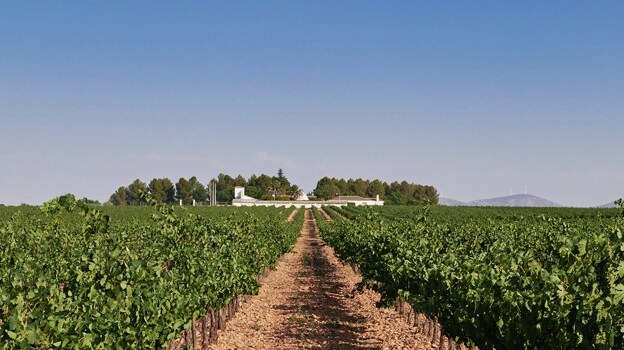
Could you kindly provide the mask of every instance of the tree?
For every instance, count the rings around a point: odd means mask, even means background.
[[[314,194],[319,198],[327,200],[335,197],[339,190],[337,186],[332,179],[327,177],[323,177],[318,181],[315,189],[314,190]]]
[[[282,184],[278,181],[280,180],[275,179],[269,186],[267,189],[267,193],[275,199],[279,196],[281,195],[281,188]]]
[[[153,199],[158,203],[164,203],[166,200],[166,193],[161,179],[153,178],[150,182],[148,186],[149,192]]]
[[[149,192],[154,200],[158,203],[165,203],[172,204],[175,200],[175,188],[172,182],[167,178],[157,179],[159,178],[155,178],[150,181],[148,186]]]
[[[252,175],[246,183],[246,190],[245,188],[246,195],[259,199],[265,198],[272,199],[272,196],[268,194],[270,192],[269,189],[272,185],[274,180],[272,177],[265,174],[261,174],[260,176]]]
[[[339,179],[332,178],[332,179],[338,190],[337,190],[336,194],[340,196],[345,195],[352,195],[355,193],[350,193],[349,188],[349,186],[346,180],[342,179],[337,180]]]
[[[247,182],[243,176],[239,174],[233,181],[234,186],[240,186],[245,187],[247,184]]]
[[[342,195],[349,195],[366,196],[374,199],[378,195],[389,204],[400,205],[416,205],[428,203],[437,204],[439,199],[437,191],[433,186],[428,186],[411,183],[404,180],[400,182],[396,181],[389,184],[378,179],[373,180],[353,179],[346,180],[326,177],[318,181],[313,193],[318,197],[322,199],[331,199],[339,193]]]
[[[189,179],[189,183],[191,188],[191,197],[198,203],[202,203],[206,201],[208,195],[205,186],[199,182],[195,176],[194,176]]]
[[[352,181],[351,185],[350,186],[350,192],[355,195],[359,196],[364,197],[367,195],[367,183],[363,180],[360,178],[357,179]]]
[[[278,170],[277,177],[279,181],[283,183],[284,181],[285,183],[286,177],[284,175],[284,173],[282,169],[280,167]]]
[[[258,177],[254,174],[248,179],[245,191],[248,196],[255,198],[259,198],[265,193],[266,193],[264,189],[261,188],[258,179]]]
[[[436,188],[432,186],[424,186],[424,199],[429,201],[432,204],[438,204],[439,202],[439,196],[438,192]],[[424,204],[422,201],[420,202]]]
[[[148,193],[148,188],[146,184],[138,179],[137,178],[134,182],[127,187],[127,195],[129,204],[134,205],[141,205],[147,203],[145,199],[143,198],[143,194]]]
[[[278,185],[278,187],[277,194],[281,196],[285,195],[291,184],[284,174],[283,170],[280,168],[276,177],[273,177],[273,183],[274,185],[276,181]]]
[[[257,185],[260,190],[261,194],[260,196],[267,193],[269,188],[273,183],[273,178],[270,176],[265,174],[261,174],[257,179]]]
[[[244,186],[246,195],[259,199],[270,199],[283,197],[287,195],[291,186],[282,169],[279,169],[276,176],[270,176],[263,174],[257,176],[252,174],[247,181],[241,174],[234,178],[226,174],[220,174],[216,179],[210,180],[216,182],[217,198],[218,202],[231,202],[233,198],[234,186]]]
[[[128,199],[127,188],[123,186],[120,186],[117,191],[113,193],[110,197],[109,202],[114,205],[127,205],[128,203]]]
[[[217,193],[216,197],[218,202],[231,202],[234,196],[234,180],[231,176],[222,173],[218,175],[216,181],[216,187]]]
[[[366,195],[371,198],[375,198],[378,194],[382,200],[385,198],[385,188],[388,185],[380,180],[376,179],[374,180],[369,182],[367,187],[366,194]]]
[[[401,188],[401,184],[397,181],[393,181],[395,182],[390,183],[388,188],[387,189],[386,196],[389,202],[392,204],[404,205],[407,204],[407,198],[404,197]]]
[[[186,204],[187,205],[192,203],[192,192],[191,183],[187,180],[182,177],[179,180],[175,185],[176,189],[176,199],[181,200],[182,200],[182,204]]]
[[[288,195],[291,200],[296,200],[303,194],[303,190],[297,185],[293,184],[295,185],[291,185],[288,191]]]
[[[175,201],[175,193],[176,195],[175,187],[173,183],[170,179],[166,178],[162,178],[164,179],[161,179],[163,189],[164,189],[166,196],[165,202],[169,204],[173,204]]]

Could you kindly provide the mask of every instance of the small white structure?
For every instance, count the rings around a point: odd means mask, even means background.
[[[384,205],[384,201],[380,200],[378,195],[374,198],[366,198],[358,196],[341,196],[325,201],[310,201],[305,193],[301,195],[295,200],[286,201],[264,200],[260,200],[244,195],[244,187],[237,186],[234,190],[234,198],[232,202],[232,206],[273,206],[278,207],[283,206],[287,208],[290,207],[295,207],[299,208],[303,207],[308,208],[315,207],[319,208],[326,205],[341,206],[345,206],[350,203],[356,206],[377,205]]]
[[[359,196],[338,196],[328,201],[333,202],[342,202],[351,203],[357,206],[371,206],[383,205],[385,202],[380,200],[379,195],[376,195],[376,198],[367,198]]]
[[[248,196],[245,195],[245,187],[241,186],[236,186],[234,189],[234,199],[245,200],[256,200],[255,198]]]
[[[309,201],[309,199],[307,195],[306,195],[304,191],[301,191],[300,195],[295,199],[298,201]]]

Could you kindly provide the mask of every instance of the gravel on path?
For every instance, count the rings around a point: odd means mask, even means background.
[[[323,216],[326,221],[333,221],[332,219],[322,208],[318,208],[318,212]]]
[[[210,347],[216,349],[407,349],[435,349],[425,337],[416,333],[414,327],[410,326],[392,309],[380,309],[374,306],[380,295],[368,290],[359,293],[355,287],[362,279],[350,267],[342,264],[336,257],[332,249],[321,240],[311,210],[306,208],[303,231],[292,252],[286,254],[269,274],[264,278],[258,295],[246,298],[238,312],[227,324],[225,330],[219,332],[218,341]]]

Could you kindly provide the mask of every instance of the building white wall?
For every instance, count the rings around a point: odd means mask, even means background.
[[[304,203],[306,202],[286,201],[240,201],[234,200],[232,204],[234,206],[261,206],[268,207],[272,206],[289,208],[292,207],[301,208],[303,207],[308,208],[315,207],[319,208],[326,205],[338,206],[339,207],[346,206],[351,203],[357,206],[367,206],[382,205],[385,203],[382,201],[351,201],[342,203],[322,202],[312,202]]]
[[[272,207],[270,206],[279,207],[283,207],[288,208],[292,207],[297,208],[311,208],[313,207],[320,208],[323,206],[329,205],[342,207],[347,205],[346,203],[342,204],[313,203],[306,203],[284,202],[260,201],[255,202],[233,202],[232,205],[237,207],[250,206],[255,206]]]
[[[325,205],[345,206],[350,203],[356,206],[377,205],[384,205],[384,201],[379,200],[379,195],[374,199],[369,199],[346,201],[326,201],[314,202],[314,201],[306,203],[307,199],[306,195],[306,200],[292,201],[265,201],[256,199],[245,195],[245,188],[241,186],[234,187],[234,199],[232,203],[233,206],[264,206],[287,207],[285,208],[294,207],[299,208],[303,207],[308,208],[315,207],[319,208]]]
[[[245,187],[240,186],[236,186],[234,189],[234,199],[241,199],[250,200],[254,200],[255,198],[248,196],[245,195]]]

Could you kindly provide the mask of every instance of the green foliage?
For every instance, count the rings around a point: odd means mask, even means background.
[[[41,212],[14,210],[9,220],[0,220],[0,311],[0,349],[36,348],[41,349],[69,348],[76,349],[162,349],[194,319],[210,310],[223,307],[237,294],[254,294],[259,286],[254,276],[273,264],[279,256],[290,249],[300,230],[302,215],[293,223],[283,221],[288,214],[275,208],[250,208],[234,211],[229,208],[192,208],[188,210],[161,205],[156,207],[109,207],[102,211],[90,208],[87,202],[67,195],[43,204]],[[156,203],[148,194],[139,197],[144,203]]]
[[[235,184],[234,178],[226,174],[219,174],[217,178],[212,181],[216,181],[217,201],[222,203],[227,202],[231,202],[233,198],[234,187],[238,185]]]
[[[348,217],[345,215],[345,211],[341,208],[343,207],[331,206],[324,206],[323,209],[330,217],[333,220],[339,221],[343,220],[343,217]]]
[[[321,199],[327,200],[338,196],[339,189],[336,183],[335,179],[331,179],[327,177],[323,177],[317,182],[317,186],[314,190],[314,195]]]
[[[150,194],[155,201],[160,204],[166,203],[167,204],[173,204],[175,201],[175,188],[173,183],[168,178],[164,178],[160,179],[156,178],[150,181],[148,188]]]
[[[382,293],[382,303],[391,304],[400,297],[410,303],[417,311],[439,320],[448,334],[484,349],[624,349],[624,219],[607,210],[548,209],[491,209],[455,208],[437,212],[438,208],[406,209],[399,207],[348,210],[358,213],[349,220],[321,224],[321,234],[343,260],[358,265],[365,278],[365,282]]]
[[[203,203],[207,198],[208,197],[206,189],[204,185],[199,182],[195,176],[194,176],[189,179],[189,182],[191,190],[191,198],[195,200],[197,204],[198,203]]]
[[[110,196],[109,202],[113,204],[114,205],[127,205],[128,203],[128,191],[126,187],[122,186],[123,187],[119,187],[117,191]]]
[[[138,179],[137,178],[134,182],[127,187],[127,196],[128,204],[133,205],[142,205],[146,204],[143,198],[143,194],[148,192],[148,188],[146,184]]]
[[[235,179],[225,174],[220,174],[217,178],[212,180],[217,182],[217,198],[219,202],[231,202],[233,198],[234,186],[246,186],[246,195],[257,199],[278,200],[287,200],[292,198],[295,193],[299,193],[299,187],[295,185],[291,185],[290,181],[286,177],[280,168],[277,175],[272,177],[264,174],[259,176],[253,175],[247,180],[239,174]]]
[[[292,185],[287,189],[286,194],[287,194],[289,199],[291,200],[295,200],[298,199],[302,194],[303,196],[303,190],[297,185]]]
[[[184,178],[180,178],[176,185],[175,184],[176,190],[176,198],[178,201],[182,201],[182,204],[187,205],[192,204],[192,185],[189,181]]]
[[[339,196],[354,196],[369,197],[373,198],[378,195],[387,202],[385,204],[404,205],[433,204],[437,204],[439,199],[437,191],[433,186],[428,186],[410,183],[406,181],[387,183],[377,179],[376,180],[350,179],[346,180],[326,177],[322,177],[317,183],[314,193],[317,197],[327,200]]]
[[[145,205],[146,203],[141,196],[142,193],[149,193],[154,200],[159,204],[172,204],[176,203],[181,199],[185,205],[192,204],[194,199],[197,203],[202,203],[206,201],[207,197],[206,187],[194,176],[187,180],[182,178],[174,185],[170,179],[166,178],[155,178],[150,181],[148,185],[137,179],[133,183],[126,187],[121,187],[109,198],[109,203],[115,205]]]

